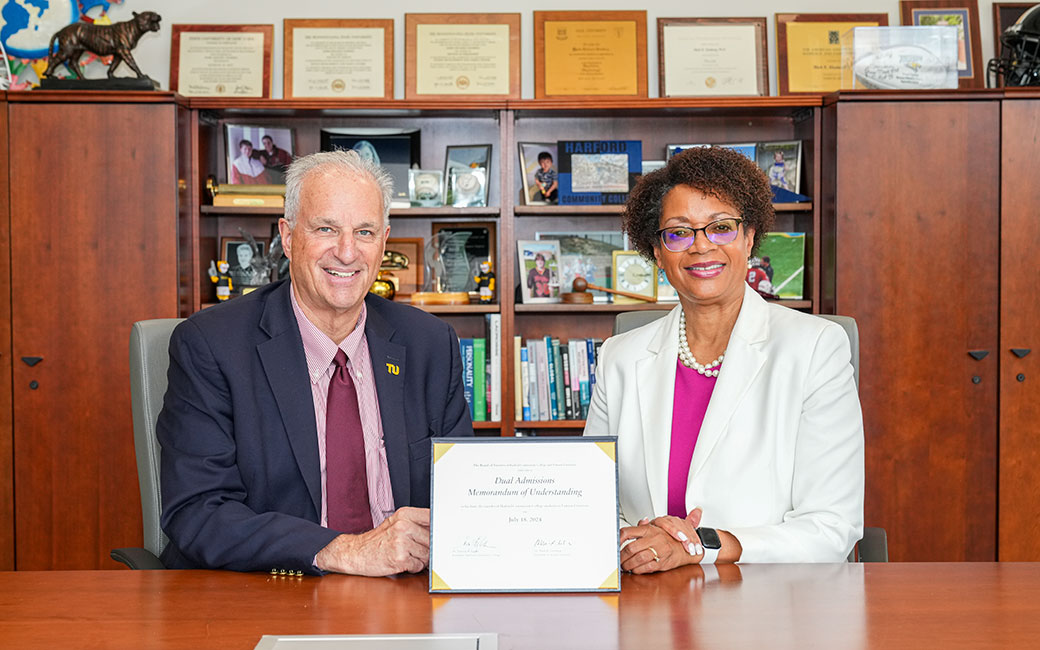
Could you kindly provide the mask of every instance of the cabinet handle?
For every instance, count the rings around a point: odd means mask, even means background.
[[[21,360],[29,366],[32,367],[34,366],[43,360],[43,357],[27,356],[29,357],[22,357]]]
[[[989,352],[988,350],[972,350],[967,353],[976,360],[981,360],[988,356]]]
[[[1031,352],[1031,349],[1027,348],[1011,348],[1011,352],[1018,358],[1023,358]]]

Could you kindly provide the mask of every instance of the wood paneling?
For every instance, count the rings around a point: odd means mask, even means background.
[[[835,197],[836,259],[836,312],[857,318],[860,335],[861,385],[866,444],[866,524],[887,529],[891,560],[995,560],[999,278],[1000,105],[998,101],[924,102],[839,102],[836,111]],[[988,350],[990,355],[978,362],[971,357],[968,350]]]
[[[998,553],[1001,561],[1040,561],[1040,336],[1036,327],[1040,319],[1040,268],[1035,259],[1040,247],[1040,195],[1037,191],[1040,154],[1040,99],[1008,101],[1003,102],[1002,121],[1001,242],[1000,383],[1000,465]],[[1032,350],[1020,359],[1011,348]]]
[[[176,238],[177,228],[176,106],[169,100],[165,103],[11,103],[10,114],[11,190],[11,246],[13,373],[17,568],[24,569],[115,567],[107,557],[112,547],[141,544],[140,504],[133,445],[129,391],[128,340],[131,324],[138,319],[177,316]],[[31,355],[44,360],[32,367],[18,359]]]
[[[6,101],[0,101],[0,570],[10,570],[14,568],[14,507],[13,444],[11,390],[12,359],[11,348],[10,307],[11,292],[9,255],[10,237],[9,194],[8,107]]]

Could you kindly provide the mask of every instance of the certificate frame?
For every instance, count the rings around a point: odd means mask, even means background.
[[[821,94],[835,91],[840,88],[840,82],[835,88],[811,88],[792,85],[790,70],[790,50],[792,46],[789,30],[790,24],[809,23],[820,24],[820,28],[826,28],[827,24],[833,24],[839,38],[842,31],[851,27],[846,23],[855,23],[850,26],[888,26],[888,13],[777,13],[776,20],[777,73],[779,95],[808,94]],[[839,47],[836,56],[840,66],[840,43],[827,43]]]
[[[475,99],[521,99],[520,44],[521,13],[405,13],[405,100],[422,100],[463,101]],[[420,50],[423,46],[418,37],[419,27],[425,25],[481,26],[492,25],[506,25],[508,29],[508,91],[504,93],[447,93],[443,94],[423,92],[418,91],[418,63],[422,58]],[[468,78],[461,74],[459,83],[468,83]],[[460,80],[466,78],[465,82]]]
[[[958,28],[958,50],[962,45],[965,49],[963,61],[958,62],[958,88],[981,88],[985,86],[984,69],[982,62],[978,4],[976,0],[900,0],[900,15],[902,24],[915,26],[943,24],[934,21],[938,19],[953,18],[960,21],[960,25],[952,24]]]
[[[579,593],[583,592],[612,593],[620,591],[620,530],[617,519],[619,496],[619,485],[617,455],[617,439],[613,437],[547,437],[495,438],[491,437],[451,438],[435,438],[431,440],[431,502],[429,592],[443,594],[466,593]],[[611,505],[613,541],[612,556],[612,570],[598,586],[508,588],[452,588],[437,569],[442,569],[440,548],[441,540],[438,527],[443,515],[438,514],[437,499],[439,495],[437,477],[437,465],[456,446],[484,445],[488,446],[513,445],[509,453],[510,458],[517,454],[517,445],[536,446],[553,446],[565,444],[598,447],[611,461],[613,472],[613,501]],[[540,483],[531,483],[531,489],[538,487]],[[592,452],[592,457],[599,458],[598,452]],[[523,489],[519,484],[517,490]]]
[[[754,69],[743,72],[756,80],[757,91],[754,96],[768,96],[770,92],[767,47],[767,26],[765,17],[659,17],[657,21],[659,65],[659,93],[660,97],[701,96],[725,96],[731,93],[717,93],[707,92],[695,94],[668,93],[666,82],[666,61],[670,43],[666,36],[666,26],[681,26],[695,29],[700,26],[714,27],[725,26],[752,26],[756,32],[754,39],[755,44]]]
[[[187,96],[248,97],[267,99],[271,97],[272,87],[272,58],[274,26],[270,24],[173,24],[171,35],[170,80],[170,90]],[[249,62],[254,66],[262,66],[262,86],[260,94],[237,94],[233,93],[197,94],[190,95],[182,90],[182,83],[186,80],[180,69],[182,36],[187,33],[219,34],[232,33],[261,34],[263,39],[261,59]],[[217,84],[217,90],[224,84]]]
[[[283,19],[283,97],[288,98],[339,97],[353,99],[393,99],[394,79],[394,19]],[[303,92],[297,92],[294,86],[295,38],[295,30],[300,29],[314,28],[338,30],[373,29],[383,29],[383,45],[382,60],[384,81],[381,95],[360,95],[336,94],[335,89],[339,87],[336,82],[346,85],[341,79],[331,80],[333,94],[323,95],[314,95]]]
[[[577,100],[598,101],[606,99],[627,98],[648,98],[647,63],[647,12],[643,10],[637,11],[534,11],[535,87],[535,99],[562,98]],[[630,54],[634,57],[635,78],[634,83],[634,92],[621,94],[601,93],[594,94],[582,93],[554,93],[549,89],[551,76],[557,74],[552,62],[548,60],[546,49],[549,36],[546,33],[546,22],[586,23],[635,22],[635,51]],[[558,34],[551,37],[563,40],[566,36]]]
[[[992,7],[993,13],[994,39],[994,46],[995,56],[999,58],[1001,51],[1001,37],[1006,29],[1016,22],[1024,13],[1036,4],[1032,2],[1014,2],[1012,3],[993,3]]]

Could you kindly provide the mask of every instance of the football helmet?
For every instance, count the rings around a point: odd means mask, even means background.
[[[1005,30],[1000,39],[1001,51],[999,58],[990,59],[988,66],[988,85],[993,88],[999,80],[1003,86],[1040,86],[1040,3],[1025,11],[1016,22]]]

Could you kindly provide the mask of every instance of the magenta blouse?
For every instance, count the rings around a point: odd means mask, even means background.
[[[695,370],[685,366],[677,359],[677,366],[674,392],[668,477],[668,515],[684,518],[689,514],[686,508],[685,498],[691,461],[700,430],[717,378],[702,375]]]

